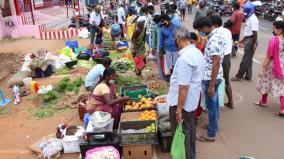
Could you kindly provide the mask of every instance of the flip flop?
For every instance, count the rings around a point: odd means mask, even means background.
[[[268,106],[266,104],[262,104],[261,101],[256,101],[255,100],[254,105],[261,107],[265,107],[264,108]]]
[[[274,114],[280,117],[284,117],[284,113],[280,112],[277,112]]]
[[[214,138],[209,137],[206,135],[201,136],[197,137],[197,140],[201,142],[215,142],[216,139]]]

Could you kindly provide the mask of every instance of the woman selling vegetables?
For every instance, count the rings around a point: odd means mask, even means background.
[[[132,49],[132,53],[134,58],[135,66],[136,66],[135,71],[136,75],[140,76],[144,67],[146,62],[145,53],[146,53],[145,42],[146,32],[144,26],[144,20],[142,20],[137,22],[137,27],[132,37],[132,44],[133,48]],[[143,64],[144,62],[144,66]]]
[[[86,108],[89,114],[91,114],[96,111],[101,111],[110,113],[114,119],[114,128],[117,128],[118,126],[119,121],[122,108],[122,104],[128,100],[129,100],[129,97],[116,98],[115,92],[116,94],[116,92],[114,83],[116,78],[116,73],[114,69],[112,68],[106,68],[103,74],[103,76],[101,80],[92,93],[87,104]]]

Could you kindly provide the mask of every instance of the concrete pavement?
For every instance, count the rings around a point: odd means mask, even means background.
[[[238,159],[241,155],[250,156],[259,159],[283,159],[284,151],[283,152],[284,144],[284,139],[282,136],[284,132],[284,119],[278,117],[273,114],[279,110],[279,100],[269,96],[269,107],[265,108],[261,108],[253,105],[254,101],[259,99],[259,94],[256,90],[256,84],[260,67],[266,52],[266,49],[268,41],[272,36],[272,22],[261,19],[259,21],[260,25],[260,29],[258,38],[259,44],[257,49],[253,66],[253,79],[249,82],[244,80],[239,82],[232,82],[232,86],[234,94],[235,109],[221,108],[220,123],[220,127],[216,143],[197,143],[198,147],[197,152],[198,150],[197,159]],[[238,54],[236,58],[232,58],[231,78],[235,75],[239,67],[242,55]],[[187,16],[183,25],[192,30],[193,15]],[[207,122],[207,114],[203,114],[203,115],[199,122],[199,126]],[[198,133],[201,134],[206,133],[206,131],[198,127]],[[242,52],[243,48],[239,51]]]

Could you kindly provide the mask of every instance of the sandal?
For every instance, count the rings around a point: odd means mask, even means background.
[[[274,114],[280,117],[284,117],[284,113],[282,112],[277,112]]]
[[[255,100],[254,105],[261,107],[267,107],[267,105],[266,104],[262,104],[261,101],[256,101]]]
[[[197,140],[201,142],[215,142],[216,138],[215,140],[215,137],[209,137],[206,135],[201,136],[197,137]]]

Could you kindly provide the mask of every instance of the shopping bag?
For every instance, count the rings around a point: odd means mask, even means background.
[[[136,68],[140,70],[144,69],[145,65],[144,61],[144,57],[142,55],[138,55],[138,56],[134,58],[134,61]]]
[[[223,79],[219,86],[218,91],[218,98],[219,106],[222,107],[224,106],[225,90],[225,80]]]
[[[182,126],[181,122],[177,127],[175,132],[171,148],[171,153],[172,159],[185,159],[185,136],[183,132]]]
[[[219,106],[222,107],[224,106],[225,90],[225,81],[223,78],[222,81],[219,85],[218,90],[218,98]],[[203,110],[206,110],[206,93],[207,93],[209,92],[205,91],[205,86],[202,86],[201,101],[201,108],[202,106]]]
[[[171,72],[167,64],[167,60],[166,55],[163,55],[161,59],[162,71],[165,76],[172,74],[171,73]]]

